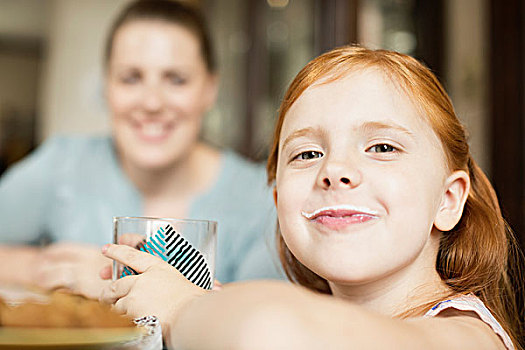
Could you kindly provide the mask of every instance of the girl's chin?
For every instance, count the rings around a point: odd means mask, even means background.
[[[365,264],[358,264],[347,263],[345,264],[332,264],[328,265],[324,264],[320,266],[319,265],[312,268],[314,272],[331,283],[343,286],[361,286],[376,280],[380,276],[384,275],[388,271],[381,271],[371,268]]]

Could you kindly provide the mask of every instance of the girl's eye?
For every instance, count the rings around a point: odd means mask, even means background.
[[[296,156],[294,159],[303,160],[308,160],[322,157],[324,155],[320,152],[314,151],[305,151]]]
[[[376,144],[378,145],[374,145],[367,150],[374,153],[385,153],[394,152],[398,150],[394,147],[388,144]]]

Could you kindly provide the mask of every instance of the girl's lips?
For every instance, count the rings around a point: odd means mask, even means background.
[[[364,223],[379,217],[377,212],[366,208],[359,208],[351,206],[338,206],[336,207],[327,207],[316,210],[310,213],[302,212],[302,215],[309,220],[323,225],[331,229],[338,230],[351,225]]]
[[[360,215],[364,215],[374,217],[376,217],[380,214],[374,210],[364,207],[359,207],[351,205],[337,205],[333,206],[323,207],[310,212],[302,211],[302,215],[306,218],[310,220],[315,219],[320,216],[342,217],[349,216]]]
[[[351,225],[359,224],[364,223],[377,218],[369,215],[359,214],[349,216],[329,216],[321,215],[314,219],[313,221],[323,225],[333,230],[339,230]]]

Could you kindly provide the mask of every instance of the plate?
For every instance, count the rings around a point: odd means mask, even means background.
[[[102,328],[34,328],[12,327],[0,327],[0,349],[96,349],[113,348],[120,344],[123,345],[127,342],[139,340],[147,331],[142,327]]]

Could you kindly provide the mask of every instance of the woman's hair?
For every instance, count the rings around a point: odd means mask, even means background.
[[[105,47],[104,62],[107,65],[111,58],[113,45],[118,30],[126,24],[136,21],[144,21],[153,20],[181,26],[192,32],[197,38],[200,43],[202,55],[208,71],[214,72],[216,68],[215,57],[213,53],[210,36],[205,19],[203,15],[198,8],[189,4],[171,0],[138,0],[131,3],[123,10],[113,23],[108,35]]]
[[[280,134],[285,116],[290,108],[304,91],[315,83],[323,84],[337,80],[359,70],[373,69],[382,73],[408,96],[414,105],[427,120],[442,143],[447,165],[450,171],[463,170],[470,176],[471,186],[461,220],[453,229],[443,233],[436,262],[436,269],[444,282],[449,286],[453,293],[473,293],[483,301],[515,341],[523,335],[516,294],[517,286],[523,283],[518,268],[521,256],[515,238],[503,219],[495,192],[487,178],[470,155],[466,132],[456,115],[450,99],[436,77],[424,66],[413,58],[399,53],[383,50],[370,50],[360,47],[348,46],[335,49],[320,56],[307,64],[298,74],[287,91],[280,107],[267,167],[269,185],[274,182],[276,175]],[[327,281],[310,270],[295,258],[278,232],[277,236],[281,261],[289,279],[313,290],[323,293],[331,294]],[[435,300],[429,300],[419,307],[404,313],[401,317],[420,314],[448,295]]]

